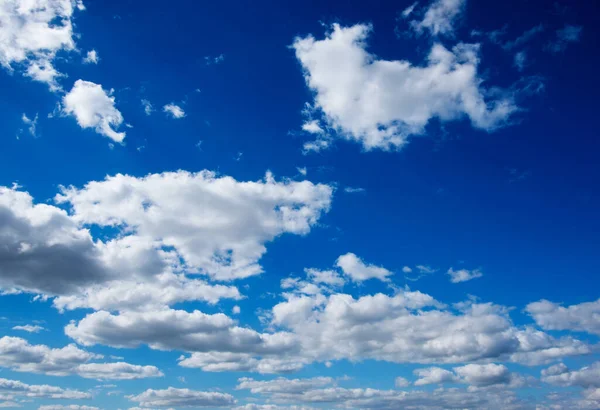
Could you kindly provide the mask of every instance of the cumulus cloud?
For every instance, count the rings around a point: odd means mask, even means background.
[[[421,21],[415,20],[411,21],[411,26],[416,32],[420,34],[427,31],[433,36],[446,35],[453,35],[454,31],[454,24],[463,11],[466,5],[466,0],[434,0],[427,9]],[[405,11],[410,15],[415,5]]]
[[[101,85],[86,81],[81,80],[77,80],[70,92],[63,97],[63,112],[68,115],[73,115],[81,128],[92,128],[98,133],[105,136],[118,143],[122,143],[126,136],[126,132],[118,132],[113,128],[118,128],[123,122],[123,117],[120,111],[115,108],[115,99],[109,90],[108,94]]]
[[[130,400],[136,402],[143,407],[181,407],[186,408],[225,407],[234,405],[236,401],[231,395],[217,392],[206,392],[187,389],[178,389],[170,387],[163,390],[157,390],[149,389],[140,394],[136,395],[126,396]]]
[[[102,357],[80,349],[73,344],[60,348],[53,348],[43,345],[31,345],[24,339],[4,336],[0,340],[0,366],[19,372],[39,373],[57,376],[78,375],[85,378],[104,380],[116,380],[137,379],[151,377],[159,377],[163,375],[156,367],[133,365],[125,362],[109,363],[87,363],[91,360],[98,359]]]
[[[0,64],[11,73],[16,67],[23,68],[26,75],[37,81],[44,82],[54,91],[61,89],[57,79],[63,75],[54,68],[53,62],[57,54],[61,51],[70,51],[76,48],[74,37],[72,18],[76,9],[82,9],[77,2],[70,0],[47,0],[25,1],[7,0],[0,3]]]
[[[98,64],[100,59],[96,50],[92,49],[86,53],[86,55],[83,59],[83,63],[86,64]]]
[[[576,386],[586,388],[600,388],[600,362],[594,362],[593,364],[583,367],[578,370],[572,370],[562,363],[550,367],[546,369],[542,370],[542,382],[565,387]]]
[[[296,39],[293,44],[296,55],[304,70],[306,83],[314,93],[314,109],[321,117],[305,125],[305,129],[319,135],[324,126],[334,130],[340,138],[358,142],[367,150],[376,149],[399,149],[405,144],[410,136],[423,134],[428,123],[435,118],[445,122],[467,117],[475,128],[491,131],[505,124],[516,109],[511,95],[492,95],[482,85],[482,79],[478,76],[479,50],[478,45],[460,43],[450,50],[438,43],[433,45],[425,65],[420,66],[401,60],[391,61],[379,59],[366,50],[366,40],[371,30],[371,26],[361,25],[345,27],[335,24],[332,31],[321,41],[311,36]],[[329,141],[319,136],[313,145],[323,148],[328,147]]]
[[[450,268],[447,273],[450,277],[450,281],[453,283],[459,283],[469,281],[473,279],[479,278],[483,276],[483,273],[478,269],[471,270],[465,269],[454,270],[453,268]]]
[[[82,405],[43,405],[38,408],[38,410],[101,410],[100,408],[92,406]]]
[[[600,322],[597,318],[600,313],[600,300],[573,305],[565,307],[559,304],[543,300],[526,305],[526,312],[531,315],[537,324],[544,329],[551,330],[562,330],[581,331],[597,335],[600,335]]]
[[[186,115],[183,109],[179,106],[173,103],[172,103],[164,105],[163,107],[163,111],[175,119],[180,119],[184,117]]]
[[[414,382],[415,386],[421,386],[431,384],[453,383],[457,381],[457,377],[453,372],[437,367],[433,367],[429,368],[418,369],[413,372],[419,378]]]
[[[365,264],[359,257],[352,253],[348,253],[339,257],[336,262],[336,266],[342,270],[344,274],[350,277],[354,282],[360,282],[371,279],[378,279],[382,281],[389,281],[388,276],[390,276],[394,273],[384,268],[370,264]]]
[[[73,208],[73,219],[82,223],[118,227],[131,232],[131,236],[137,240],[147,241],[174,248],[179,256],[184,259],[188,270],[206,274],[220,280],[228,280],[260,274],[262,270],[257,262],[266,250],[265,243],[284,233],[307,234],[322,214],[329,209],[333,190],[330,186],[303,181],[289,181],[277,182],[270,173],[260,182],[240,182],[230,177],[220,176],[208,171],[193,173],[181,171],[151,175],[141,178],[124,175],[117,175],[98,182],[92,182],[80,189],[67,187],[56,199],[61,203],[68,203]]]

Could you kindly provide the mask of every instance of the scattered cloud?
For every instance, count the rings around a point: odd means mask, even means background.
[[[425,12],[423,19],[420,21],[415,20],[411,22],[411,25],[418,34],[428,31],[430,35],[435,36],[443,35],[452,36],[454,33],[454,25],[466,6],[466,0],[435,0],[430,5]],[[408,14],[413,14],[411,10]],[[411,7],[414,8],[414,3]]]
[[[382,281],[389,281],[389,276],[393,275],[393,272],[378,266],[364,263],[359,257],[352,253],[348,253],[339,257],[336,262],[336,266],[340,268],[344,274],[350,277],[354,282],[360,282],[371,279],[378,279]]]
[[[446,272],[450,277],[450,281],[453,283],[459,283],[469,281],[483,276],[483,273],[478,269],[471,270],[465,269],[453,270],[455,269],[451,268]]]
[[[153,106],[150,101],[146,99],[142,99],[141,102],[142,105],[144,109],[145,114],[148,116],[152,114],[155,110],[154,110]]]
[[[525,311],[532,316],[536,323],[542,328],[548,330],[568,330],[573,331],[586,332],[591,334],[600,335],[600,322],[596,319],[600,313],[600,300],[573,305],[565,307],[559,304],[544,300],[543,300],[526,305]]]
[[[552,53],[559,53],[565,51],[569,44],[577,42],[580,40],[583,30],[582,26],[571,25],[567,25],[560,29],[556,33],[555,39],[546,45],[546,50]]]
[[[232,395],[218,392],[210,392],[198,391],[187,389],[178,389],[171,387],[163,390],[157,390],[149,389],[140,394],[127,396],[128,399],[134,402],[138,402],[141,407],[156,407],[165,408],[170,407],[187,408],[228,407],[234,405],[236,402]]]
[[[180,119],[186,116],[186,115],[183,109],[179,106],[173,103],[172,103],[164,105],[163,107],[163,111],[175,119]]]
[[[15,326],[11,329],[15,330],[19,330],[24,331],[30,333],[38,333],[43,330],[45,330],[45,328],[41,326],[37,325],[31,325],[27,324],[29,325],[21,325]]]
[[[220,64],[224,62],[225,58],[225,56],[224,54],[220,54],[220,55],[214,57],[210,56],[205,56],[204,59],[206,66]]]
[[[30,135],[34,137],[38,136],[37,135],[37,130],[38,116],[37,112],[35,116],[32,120],[24,113],[23,113],[21,118],[23,123],[28,126],[28,130]]]
[[[74,85],[71,91],[63,97],[63,112],[68,115],[73,115],[81,128],[93,128],[96,132],[109,138],[115,142],[122,143],[126,136],[125,132],[117,132],[113,127],[118,128],[123,122],[123,117],[120,111],[115,108],[115,99],[112,95],[112,91],[106,92],[101,85],[86,81],[81,80],[77,80]]]
[[[85,64],[98,64],[100,60],[100,59],[96,50],[92,49],[86,53],[86,55],[83,60],[84,65]]]

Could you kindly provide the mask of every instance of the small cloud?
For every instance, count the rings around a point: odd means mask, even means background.
[[[403,10],[401,13],[402,17],[406,19],[407,18],[412,14],[418,4],[418,0],[411,5]]]
[[[175,119],[180,119],[184,117],[186,115],[183,109],[179,106],[173,103],[169,103],[171,104],[167,104],[163,107],[163,111]]]
[[[525,51],[521,51],[521,52],[516,53],[514,57],[514,64],[518,71],[523,71],[526,65],[527,57],[527,55]]]
[[[325,132],[324,131],[320,125],[320,122],[317,120],[306,121],[302,126],[302,130],[312,134],[322,134]]]
[[[239,162],[242,158],[243,156],[243,152],[238,152],[235,157],[234,159]]]
[[[395,380],[395,386],[398,388],[408,387],[410,384],[410,382],[406,379],[402,377],[397,377]]]
[[[223,62],[225,58],[224,54],[221,54],[215,57],[210,56],[206,56],[204,57],[205,63],[207,66],[215,64],[219,64]]]
[[[363,193],[367,191],[363,188],[357,187],[345,187],[344,190],[344,192],[349,193]]]
[[[21,118],[23,123],[29,126],[28,130],[31,136],[36,137],[37,125],[38,120],[38,116],[37,112],[35,116],[32,120],[24,113],[23,113]]]
[[[413,270],[409,267],[408,266],[404,266],[402,269],[402,272],[405,273],[412,273]]]
[[[459,283],[469,281],[473,279],[479,278],[483,276],[483,274],[480,269],[469,270],[467,269],[453,270],[453,268],[450,268],[447,273],[450,277],[450,281],[453,283]]]
[[[181,376],[178,376],[177,379],[182,383],[186,383],[186,381],[185,377]]]
[[[565,51],[570,43],[574,43],[579,41],[581,37],[583,28],[582,26],[566,25],[565,27],[557,31],[555,40],[554,40],[546,45],[546,50],[552,53],[559,53]]]
[[[297,171],[303,176],[306,176],[307,174],[307,168],[305,167],[297,167]]]
[[[96,50],[92,49],[93,50],[88,51],[86,55],[83,59],[83,63],[86,64],[97,64],[101,60],[100,59]]]
[[[232,313],[236,315],[240,314],[241,310],[239,306],[238,307],[237,305],[232,308]]]
[[[43,330],[45,330],[45,328],[41,326],[37,325],[24,325],[22,326],[15,326],[11,329],[15,330],[19,330],[24,331],[30,333],[38,333]]]
[[[146,115],[151,115],[154,110],[153,106],[150,101],[146,99],[142,99],[141,102],[142,105],[144,109]]]
[[[199,140],[195,145],[198,150],[202,151],[202,145],[203,141],[201,140]]]

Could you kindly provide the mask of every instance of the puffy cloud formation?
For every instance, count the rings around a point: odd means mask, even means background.
[[[450,281],[453,283],[457,283],[469,281],[473,279],[479,278],[483,276],[483,273],[478,269],[471,270],[465,269],[454,270],[453,268],[450,268],[447,273],[450,277]]]
[[[478,45],[460,43],[450,50],[438,43],[433,45],[425,65],[420,66],[401,60],[391,61],[379,59],[366,50],[366,40],[372,27],[363,24],[344,28],[336,23],[323,40],[317,40],[311,36],[296,39],[293,44],[296,55],[304,70],[307,85],[314,92],[313,115],[319,115],[319,120],[311,119],[304,127],[306,131],[316,134],[318,139],[304,149],[325,148],[330,143],[332,132],[342,138],[358,142],[366,149],[400,149],[411,135],[423,134],[428,123],[435,118],[445,122],[465,117],[469,119],[474,127],[489,131],[504,125],[516,108],[510,95],[490,97],[477,73],[479,49]],[[440,4],[455,2],[455,0],[443,0]]]
[[[47,385],[31,385],[18,381],[0,378],[0,394],[6,394],[12,396],[31,398],[67,399],[87,399],[92,398],[90,394],[85,392],[69,389],[64,389],[59,387]]]
[[[344,274],[350,277],[354,282],[360,282],[375,278],[384,281],[389,281],[388,276],[394,274],[385,268],[369,264],[365,264],[359,257],[352,253],[348,253],[339,257],[336,262],[336,266],[342,270]]]
[[[411,23],[412,28],[420,34],[427,30],[432,36],[445,35],[453,35],[454,31],[454,24],[456,20],[460,15],[466,6],[466,0],[434,0],[427,9],[421,21],[413,20]],[[412,14],[415,4],[404,11],[408,15]]]
[[[123,117],[121,113],[115,106],[115,99],[109,90],[108,94],[101,85],[82,80],[77,80],[70,92],[63,97],[63,112],[69,115],[73,115],[81,128],[92,128],[98,133],[105,136],[118,143],[122,143],[126,136],[126,132],[118,132],[113,128],[118,128],[123,122]]]
[[[44,327],[37,325],[18,325],[11,328],[14,330],[19,330],[24,331],[30,333],[38,333],[43,330],[45,330]]]
[[[573,305],[565,307],[555,303],[545,300],[527,304],[525,311],[531,315],[538,325],[547,330],[566,330],[587,332],[593,334],[600,335],[600,321],[597,319],[600,314],[600,300]]]
[[[235,405],[235,400],[232,395],[216,392],[206,392],[187,389],[180,389],[169,387],[168,389],[160,390],[149,389],[138,395],[127,396],[129,400],[136,402],[143,407],[157,407],[164,408],[169,407],[186,408],[225,407]]]
[[[550,367],[546,369],[542,370],[542,381],[555,385],[568,387],[575,386],[586,388],[600,388],[600,362],[595,362],[589,366],[583,367],[578,370],[572,370],[562,363]],[[600,395],[597,399],[600,400]]]
[[[163,111],[175,119],[180,119],[184,117],[186,115],[183,109],[179,106],[173,103],[169,103],[171,104],[168,104],[163,107]],[[148,113],[148,111],[145,112]]]
[[[84,56],[83,63],[86,64],[98,64],[98,63],[100,59],[96,50],[91,50],[87,52],[85,58]]]
[[[58,52],[75,50],[75,46],[72,18],[76,9],[84,10],[81,0],[33,0],[29,1],[5,0],[0,3],[0,64],[12,72],[15,66],[23,67],[25,74],[37,81],[47,83],[51,90],[60,90],[57,80],[62,75],[53,67],[53,62]]]
[[[102,357],[80,349],[72,344],[62,348],[53,348],[43,345],[31,345],[25,339],[5,336],[0,339],[0,366],[20,372],[42,373],[57,376],[63,376],[75,374],[85,378],[102,380],[107,379],[115,380],[136,379],[150,377],[159,377],[163,375],[155,366],[140,366],[122,362],[112,363],[87,363],[91,361]]]
[[[185,261],[188,270],[194,270],[220,280],[228,280],[260,274],[262,270],[257,262],[266,250],[265,243],[284,233],[307,234],[322,214],[329,210],[332,194],[331,186],[303,181],[289,181],[277,182],[270,173],[260,182],[240,182],[230,177],[220,176],[208,171],[193,173],[181,171],[151,175],[141,178],[124,175],[117,175],[98,182],[91,182],[82,188],[65,188],[57,198],[58,203],[68,203],[73,208],[73,219],[81,223],[117,227],[131,231],[131,237],[139,241],[155,243],[163,247],[173,247]]]

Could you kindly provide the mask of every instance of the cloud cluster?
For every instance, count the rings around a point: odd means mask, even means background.
[[[171,387],[163,390],[157,390],[149,389],[140,394],[128,396],[129,400],[136,402],[142,407],[155,407],[164,408],[171,407],[184,408],[227,407],[235,404],[235,400],[232,395],[216,392],[206,392],[187,389],[179,389]]]
[[[527,305],[525,309],[533,318],[540,327],[549,330],[565,330],[587,332],[591,334],[600,335],[600,321],[597,319],[600,314],[600,300],[573,305],[565,307],[555,303],[546,300],[542,300]]]
[[[18,381],[0,378],[0,393],[6,394],[13,396],[31,398],[65,399],[87,399],[92,398],[90,394],[85,392],[69,389],[64,389],[59,387],[47,385],[31,385]]]
[[[56,79],[64,75],[57,71],[53,64],[56,56],[61,51],[71,51],[76,48],[73,29],[73,17],[76,9],[84,10],[83,3],[79,0],[37,0],[31,1],[5,0],[0,3],[0,63],[3,67],[12,72],[16,67],[22,68],[25,74],[34,80],[46,83],[54,91],[61,89]]]

